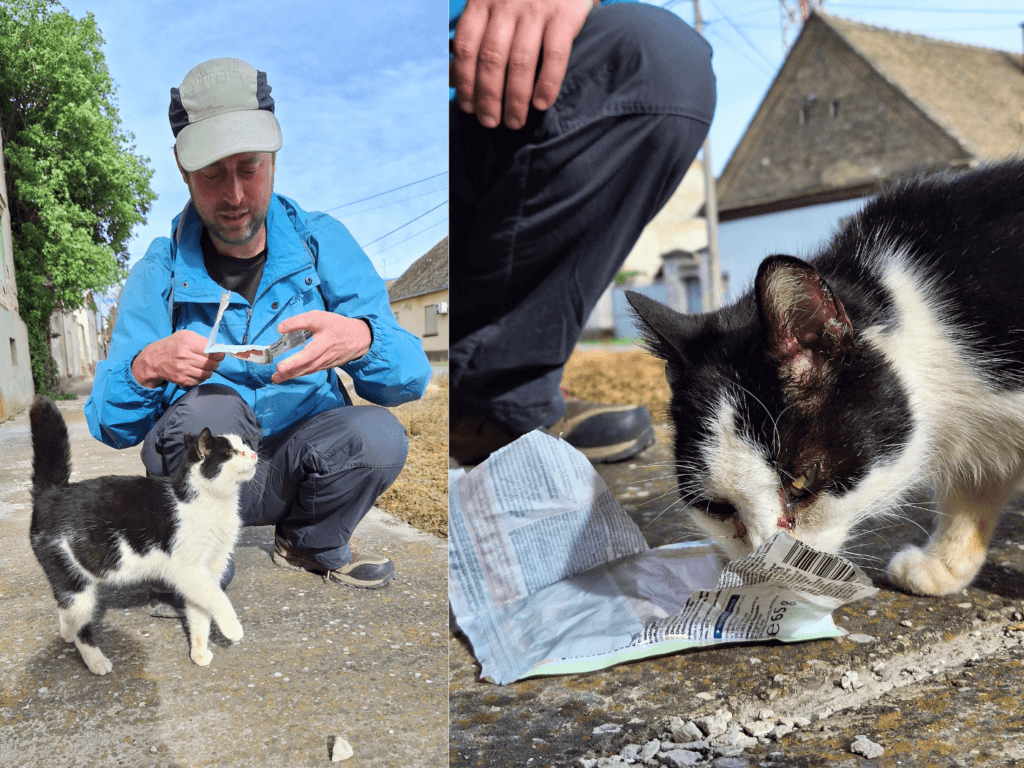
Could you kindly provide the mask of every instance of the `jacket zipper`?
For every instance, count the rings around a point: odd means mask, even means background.
[[[242,344],[244,345],[248,343],[249,328],[251,321],[253,309],[251,305],[247,309],[247,318],[246,329],[243,337]]]

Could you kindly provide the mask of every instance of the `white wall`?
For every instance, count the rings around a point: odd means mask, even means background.
[[[766,256],[780,253],[805,258],[813,255],[828,242],[842,220],[860,210],[868,198],[831,203],[719,223],[720,258],[722,270],[729,275],[729,291],[725,298],[727,303],[735,300],[752,286],[759,265]]]

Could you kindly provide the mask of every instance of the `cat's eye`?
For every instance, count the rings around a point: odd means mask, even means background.
[[[815,462],[809,469],[786,485],[785,488],[787,499],[790,503],[815,493],[820,489],[823,480],[819,462]]]
[[[718,500],[702,500],[693,504],[711,516],[720,520],[724,520],[737,514],[737,509],[730,503]]]

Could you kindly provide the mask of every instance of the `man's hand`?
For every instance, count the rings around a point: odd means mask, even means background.
[[[281,335],[298,330],[308,330],[314,334],[303,349],[280,363],[271,378],[272,383],[280,383],[301,376],[336,367],[361,357],[368,352],[372,341],[372,336],[369,325],[363,320],[344,317],[328,311],[314,310],[283,320],[276,329]]]
[[[513,130],[524,126],[531,101],[536,110],[546,110],[554,104],[564,78],[572,45],[594,5],[593,0],[468,0],[465,10],[458,23],[454,39],[454,76],[459,106],[466,112],[476,114],[481,124],[491,129],[501,123],[503,102],[505,125]],[[544,57],[538,74],[537,68],[542,52]]]
[[[132,374],[142,386],[152,389],[168,381],[184,387],[196,386],[210,378],[224,357],[224,353],[204,354],[207,339],[192,331],[182,330],[167,337],[151,343],[140,352],[132,362]]]

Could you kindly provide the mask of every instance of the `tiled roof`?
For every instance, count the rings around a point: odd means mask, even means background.
[[[1021,54],[946,41],[869,25],[819,13],[822,19],[849,43],[882,76],[902,92],[975,157],[993,159],[1024,151],[1024,133],[1022,129],[1022,111],[1024,107],[1024,74]]]
[[[393,303],[400,300],[448,289],[448,238],[445,237],[417,260],[396,280],[388,288],[389,301]]]

